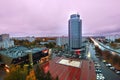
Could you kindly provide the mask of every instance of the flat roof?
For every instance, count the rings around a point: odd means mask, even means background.
[[[44,50],[46,48],[37,48],[29,49],[26,47],[21,46],[17,46],[17,47],[10,48],[6,50],[2,50],[1,49],[0,54],[13,58],[16,58],[24,56],[28,54],[29,54],[29,52],[30,50],[32,54],[33,54],[40,51]]]
[[[53,59],[46,63],[42,65],[43,68],[45,72],[50,71],[51,75],[55,78],[57,75],[59,78],[59,80],[96,80],[96,76],[94,64],[93,62],[89,62],[88,60],[82,60],[72,59],[73,62],[70,64],[69,65],[69,60],[72,60],[68,58],[65,58],[61,57],[63,58],[57,57],[54,59]],[[66,63],[68,64],[65,64]]]
[[[63,65],[75,67],[80,68],[81,64],[81,61],[78,61],[70,59],[60,59],[60,61],[56,62]]]

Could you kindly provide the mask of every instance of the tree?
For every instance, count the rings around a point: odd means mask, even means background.
[[[97,46],[95,46],[95,50],[97,55],[102,56],[102,50]]]
[[[120,56],[118,62],[119,68],[120,66]]]
[[[110,46],[114,48],[117,48],[117,44],[115,43],[110,43]]]
[[[119,56],[118,55],[114,55],[112,60],[113,62],[113,64],[118,64],[119,62]]]
[[[37,80],[59,80],[58,76],[54,79],[49,71],[46,73],[44,71],[43,67],[42,67],[38,65],[36,67],[35,73]]]
[[[19,45],[27,47],[32,47],[38,44],[39,43],[35,41],[31,42],[27,41],[29,40],[18,40],[14,39],[14,41],[15,45]]]
[[[104,51],[102,51],[103,58],[109,60],[111,57],[112,56],[110,52],[106,50]]]
[[[89,38],[87,39],[90,41],[88,42],[93,43],[93,41]]]
[[[45,76],[44,70],[41,66],[37,65],[35,71],[36,78],[39,80],[44,80],[44,76]]]
[[[35,75],[35,71],[33,70],[31,70],[29,74],[26,78],[26,80],[37,80]]]
[[[4,80],[25,80],[27,75],[27,70],[24,70],[24,68],[21,68],[20,65],[12,65],[10,68],[10,72],[6,75]]]
[[[28,72],[28,67],[24,66],[25,67],[21,67],[20,65],[14,65],[10,66],[10,72],[5,76],[4,80],[59,80],[58,77],[58,76],[54,79],[49,71],[46,73],[44,71],[43,67],[42,67],[38,65],[36,66],[35,70],[33,69],[30,70],[30,72]]]
[[[55,80],[59,80],[59,79],[58,75]]]
[[[0,63],[2,61],[1,54],[0,55]]]
[[[45,80],[52,80],[52,77],[49,71],[48,71],[45,77]]]
[[[56,44],[57,43],[51,42],[49,43],[44,45],[48,48],[54,48]]]
[[[116,42],[120,43],[120,37],[119,39],[115,39],[115,43]]]

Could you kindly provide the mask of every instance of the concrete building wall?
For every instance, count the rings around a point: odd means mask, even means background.
[[[111,41],[115,41],[115,39],[119,39],[120,37],[120,35],[109,35],[104,37],[106,38],[104,39],[107,39]]]
[[[1,35],[0,36],[0,48],[6,48],[6,49],[10,47],[13,47],[14,45],[14,41],[9,38],[9,34],[3,34]]]
[[[1,61],[6,64],[9,65],[10,65],[13,59],[10,57],[0,54],[1,56]]]

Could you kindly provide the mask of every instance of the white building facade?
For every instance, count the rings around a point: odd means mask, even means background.
[[[6,49],[14,46],[14,41],[9,38],[9,34],[1,34],[0,37],[0,49],[4,49],[5,48]]]
[[[115,39],[119,39],[120,37],[120,35],[116,34],[118,35],[109,35],[105,36],[105,39],[108,39],[110,41],[115,41]]]
[[[67,37],[61,36],[63,37],[57,37],[56,40],[56,45],[61,46],[68,44],[68,37]]]

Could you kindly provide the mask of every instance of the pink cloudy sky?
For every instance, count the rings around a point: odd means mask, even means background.
[[[13,36],[25,36],[29,35],[40,36],[62,35],[67,35],[68,31],[68,21],[70,14],[75,13],[79,13],[81,16],[82,21],[83,19],[83,34],[87,34],[92,33],[90,34],[97,33],[105,33],[118,32],[120,29],[120,0],[0,0],[0,34],[3,33],[8,33]]]

